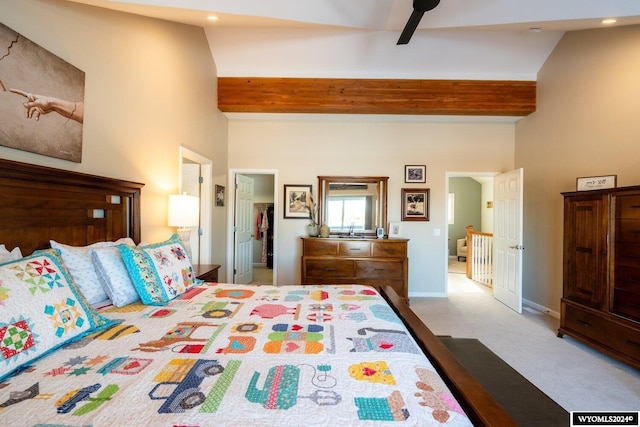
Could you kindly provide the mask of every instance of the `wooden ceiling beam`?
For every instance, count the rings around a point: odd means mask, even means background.
[[[361,79],[305,78],[223,77],[218,77],[218,108],[224,112],[267,113],[373,114],[442,115],[526,116],[536,110],[536,81],[451,80]]]

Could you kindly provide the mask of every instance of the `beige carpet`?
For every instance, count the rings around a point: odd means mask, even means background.
[[[249,284],[273,284],[273,270],[266,267],[258,266],[254,266],[253,271],[253,281]]]
[[[411,298],[411,308],[436,335],[447,335],[459,338],[476,338],[550,397],[568,411],[585,410],[612,411],[619,410],[640,411],[640,372],[582,344],[569,337],[561,338],[556,337],[558,319],[531,309],[526,309],[520,315],[493,298],[490,289],[476,284],[460,274],[448,274],[449,298]]]
[[[452,256],[448,258],[448,272],[451,273],[462,274],[466,274],[466,261],[458,261],[456,256]]]

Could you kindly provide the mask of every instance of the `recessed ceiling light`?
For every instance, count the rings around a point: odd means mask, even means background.
[[[209,15],[211,16],[207,16],[207,19],[211,21],[215,21],[219,20],[219,17],[214,15]]]
[[[617,20],[613,18],[610,18],[602,20],[602,24],[612,24],[617,22]]]

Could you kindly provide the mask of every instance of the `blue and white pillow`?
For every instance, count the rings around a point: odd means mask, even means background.
[[[174,234],[171,238],[164,242],[143,246],[132,247],[125,245],[117,245],[123,260],[138,294],[143,303],[149,305],[163,305],[201,282],[197,278],[184,246],[178,235]]]
[[[108,299],[108,295],[103,288],[95,269],[90,253],[91,249],[114,246],[118,244],[136,245],[131,238],[122,238],[115,242],[99,242],[86,246],[71,246],[52,240],[50,242],[51,247],[55,249],[59,249],[62,257],[74,280],[80,290],[90,304],[94,304],[99,303]]]
[[[135,287],[131,279],[117,247],[104,247],[91,250],[91,255],[98,277],[103,288],[114,306],[121,307],[137,301],[140,299]]]
[[[0,266],[0,381],[18,370],[59,347],[115,323],[99,315],[92,309],[76,286],[58,251],[52,249],[44,251],[37,251],[30,256]]]

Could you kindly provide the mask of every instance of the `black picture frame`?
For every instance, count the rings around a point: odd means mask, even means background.
[[[405,178],[404,183],[426,183],[426,165],[405,165]]]

